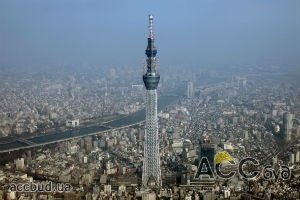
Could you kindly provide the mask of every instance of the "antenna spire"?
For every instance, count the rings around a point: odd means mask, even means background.
[[[153,15],[150,14],[149,17],[149,38],[154,39],[153,28]]]

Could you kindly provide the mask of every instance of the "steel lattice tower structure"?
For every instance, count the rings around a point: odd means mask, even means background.
[[[148,43],[146,51],[147,59],[147,70],[143,76],[143,80],[146,88],[146,117],[144,151],[143,171],[142,176],[142,182],[144,187],[151,186],[161,186],[161,177],[160,164],[159,145],[158,130],[157,107],[157,87],[160,79],[160,75],[156,72],[156,55],[157,51],[154,45],[154,38],[152,26],[153,24],[153,16],[149,14],[149,32]]]

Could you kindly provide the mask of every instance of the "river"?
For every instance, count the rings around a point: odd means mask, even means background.
[[[123,118],[115,120],[99,126],[81,127],[71,130],[50,133],[46,135],[37,136],[29,138],[24,138],[27,140],[33,142],[37,144],[42,144],[75,137],[87,135],[93,133],[99,132],[130,125],[135,124],[144,120],[145,118],[145,109],[141,110],[131,114]],[[14,141],[6,143],[0,145],[0,151],[7,152],[16,148],[26,147],[30,146],[18,141]],[[161,96],[158,100],[158,111],[162,110],[167,106],[175,102],[178,96]]]

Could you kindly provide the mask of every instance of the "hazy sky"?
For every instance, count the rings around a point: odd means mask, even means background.
[[[149,1],[135,0],[42,0],[0,0],[0,68],[31,66],[41,67],[55,65],[83,66],[88,65],[103,67],[137,66],[142,64],[145,57],[144,51],[146,47],[148,13],[154,14],[154,29],[160,62],[160,66],[190,66],[194,67],[209,66],[218,66],[223,67],[236,65],[243,66],[260,65],[269,66],[291,66],[300,65],[300,0],[171,0]]]

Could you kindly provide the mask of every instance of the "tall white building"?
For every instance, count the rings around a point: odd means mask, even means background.
[[[187,84],[187,89],[186,94],[187,92],[187,98],[191,99],[192,98],[194,97],[194,93],[193,82],[192,81],[188,81]]]
[[[298,163],[300,162],[300,151],[297,151],[295,157],[295,162]]]
[[[293,153],[291,154],[290,155],[290,163],[292,166],[295,162],[295,154]]]
[[[283,117],[284,131],[284,137],[287,142],[291,141],[292,137],[292,133],[293,121],[293,115],[291,113],[287,112],[286,112]]]

